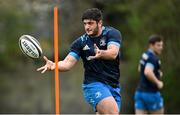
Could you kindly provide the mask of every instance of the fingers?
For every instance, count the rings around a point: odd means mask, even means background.
[[[37,69],[37,71],[41,71],[41,73],[44,73],[48,70],[53,70],[54,68],[53,62],[49,60],[46,56],[43,56],[43,57],[46,62],[47,63],[43,66]]]
[[[160,89],[164,88],[163,87],[163,83],[164,82],[160,81],[159,80],[157,88],[158,87]]]
[[[96,44],[94,44],[94,48],[97,49],[99,49]]]
[[[47,63],[48,59],[46,56],[43,56],[44,59]]]
[[[40,71],[46,68],[46,66],[43,66],[39,68],[38,67],[37,71]]]
[[[95,43],[94,45],[94,49],[95,53],[100,53],[99,49]]]
[[[48,67],[44,68],[45,69],[41,72],[42,74],[46,72],[47,70],[47,68]]]
[[[48,68],[45,64],[45,66],[38,68],[37,71],[43,71],[40,73],[45,73],[48,69]]]
[[[87,57],[87,60],[92,60],[96,58],[96,56],[91,56]]]
[[[40,73],[43,73],[48,69],[47,66],[45,66],[38,68],[37,71],[43,71]]]

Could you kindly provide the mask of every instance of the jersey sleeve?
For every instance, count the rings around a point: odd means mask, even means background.
[[[154,69],[154,65],[153,64],[148,62],[147,64],[146,62],[146,67],[151,68],[153,71]]]
[[[121,47],[122,38],[121,35],[120,31],[113,29],[109,31],[108,34],[109,39],[108,40],[108,44],[107,45],[113,44],[119,47]]]
[[[70,47],[70,51],[68,55],[70,55],[77,59],[78,61],[80,59],[81,45],[81,41],[78,39],[76,40],[72,43]]]
[[[149,56],[146,62],[145,68],[146,67],[148,67],[152,69],[153,71],[155,67],[155,60],[150,56]]]

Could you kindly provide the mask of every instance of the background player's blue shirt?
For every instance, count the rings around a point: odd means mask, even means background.
[[[108,45],[111,44],[117,45],[119,48],[121,44],[121,33],[117,30],[111,27],[104,27],[103,25],[103,29],[102,33],[99,37],[91,38],[86,34],[83,35],[74,41],[71,45],[71,47],[69,55],[70,55],[74,56],[77,60],[81,57],[83,61],[84,67],[85,68],[84,75],[85,79],[84,80],[84,84],[86,84],[99,81],[110,85],[114,87],[117,87],[119,84],[120,71],[119,66],[119,59],[120,55],[118,52],[118,55],[115,60],[109,60],[99,59],[89,60],[88,57],[90,56],[94,56],[95,54],[94,44],[96,44],[99,49],[106,50]]]
[[[138,91],[153,92],[159,91],[159,88],[158,90],[157,85],[148,80],[144,73],[144,70],[146,66],[148,66],[152,68],[155,75],[159,80],[160,78],[160,66],[161,62],[159,58],[157,56],[153,51],[154,50],[148,49],[149,50],[144,53],[143,54],[140,61],[140,69],[141,67],[140,72],[140,82],[137,89]]]

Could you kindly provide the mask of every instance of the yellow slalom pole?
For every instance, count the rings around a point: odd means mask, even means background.
[[[58,8],[56,7],[54,7],[54,52],[55,66],[55,111],[56,115],[59,115],[60,114],[60,110],[59,97],[60,99],[59,95],[59,91],[60,93],[59,88],[59,78],[58,63]]]

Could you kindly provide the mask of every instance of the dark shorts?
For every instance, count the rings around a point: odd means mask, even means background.
[[[135,109],[146,110],[152,111],[157,110],[161,110],[159,109],[163,108],[164,104],[163,103],[163,99],[160,93],[161,92],[154,92],[156,93],[152,92],[142,92],[136,91],[135,94],[134,98],[135,102]]]
[[[82,85],[84,96],[86,100],[93,108],[96,113],[96,105],[103,99],[110,96],[114,97],[114,98],[117,103],[119,110],[120,112],[121,103],[121,99],[120,90],[119,86],[118,88],[114,88],[108,85],[104,84],[100,82],[93,82],[95,83],[85,84]]]

